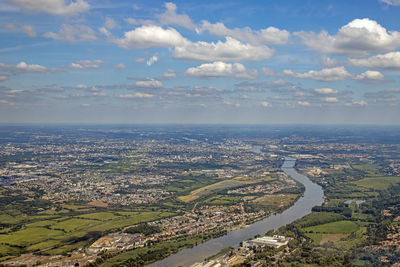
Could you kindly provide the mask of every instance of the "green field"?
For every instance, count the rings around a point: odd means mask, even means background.
[[[383,190],[387,189],[392,185],[400,183],[400,177],[386,176],[382,176],[380,177],[369,177],[355,182],[356,185],[371,189]]]
[[[314,233],[335,234],[349,234],[358,230],[359,226],[355,222],[349,221],[336,221],[338,222],[333,222],[305,228],[304,229],[305,232]]]
[[[0,234],[0,258],[11,256],[17,256],[23,252],[32,252],[40,250],[45,250],[49,255],[61,254],[86,245],[90,242],[95,241],[88,237],[77,243],[70,242],[86,236],[90,232],[98,231],[103,232],[115,231],[124,227],[158,219],[174,215],[175,214],[170,212],[148,211],[139,212],[127,211],[107,211],[95,212],[73,216],[69,210],[67,214],[60,214],[40,216],[33,216],[29,217],[21,215],[21,218],[28,220],[24,223],[20,220],[15,220],[11,215],[3,213],[0,217],[9,223],[14,222],[21,223],[21,229],[15,230],[11,232]],[[22,247],[20,248],[10,247],[9,245]],[[79,212],[86,209],[82,207]],[[75,208],[71,206],[68,208]],[[10,231],[11,228],[6,230]]]

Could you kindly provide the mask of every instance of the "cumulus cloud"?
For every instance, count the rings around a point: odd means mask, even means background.
[[[74,87],[77,89],[87,89],[88,87],[88,86],[83,84],[79,84]]]
[[[288,31],[279,29],[274,27],[270,27],[256,31],[248,27],[242,28],[238,28],[230,29],[226,27],[223,23],[219,22],[213,24],[207,21],[202,21],[200,31],[207,31],[213,35],[222,36],[229,36],[237,39],[254,45],[275,44],[287,44],[290,34]]]
[[[323,55],[320,62],[320,65],[324,67],[334,67],[338,65],[339,65],[339,63],[337,59],[328,57],[325,55]]]
[[[298,78],[307,78],[319,81],[330,82],[342,80],[344,80],[353,76],[342,66],[343,67],[327,68],[318,71],[312,70],[309,71],[305,73],[297,73],[290,70],[285,70],[282,72],[286,75]]]
[[[137,87],[150,88],[158,88],[163,86],[162,82],[158,80],[154,79],[151,79],[147,80],[136,81],[136,83],[135,83]]]
[[[389,5],[396,6],[400,6],[400,0],[380,0],[378,1]]]
[[[178,14],[176,13],[177,7],[174,3],[168,2],[165,5],[166,9],[165,13],[156,16],[159,20],[161,24],[174,25],[176,25],[184,27],[193,30],[197,27],[196,26],[192,21],[188,15],[184,14]]]
[[[360,101],[355,101],[347,103],[345,105],[350,107],[351,106],[366,106],[369,104],[364,100],[358,100]]]
[[[378,68],[389,69],[393,69],[400,68],[400,52],[391,52],[389,53],[376,55],[365,59],[349,59],[349,64],[353,66],[369,67]]]
[[[258,74],[256,70],[247,70],[242,64],[238,63],[233,63],[233,64],[221,62],[221,61],[211,63],[203,64],[197,67],[193,67],[186,70],[185,75],[195,77],[205,78],[216,77],[232,77],[242,79],[255,79]]]
[[[104,27],[100,27],[99,30],[99,32],[107,37],[111,36],[111,33],[107,30],[108,29]]]
[[[98,59],[96,60],[81,60],[70,64],[70,68],[82,69],[95,68],[100,68],[100,66],[104,63],[102,60],[98,60]]]
[[[150,25],[146,25],[137,28],[131,31],[125,33],[123,38],[115,40],[116,44],[121,47],[126,49],[135,48],[161,47],[173,47],[183,45],[189,41],[180,35],[181,34],[174,29],[170,28],[165,29],[159,26]]]
[[[342,66],[340,67],[330,68],[326,68],[318,71],[314,70],[309,71],[304,73],[300,73],[294,72],[290,70],[284,70],[283,73],[288,76],[299,78],[306,78],[319,81],[328,82],[332,82],[339,81],[347,79],[352,79],[364,81],[379,80],[383,80],[384,78],[383,74],[377,71],[371,71],[369,70],[365,72],[358,75],[354,75],[350,73]]]
[[[20,62],[14,66],[12,65],[8,65],[1,63],[0,64],[0,68],[15,73],[15,72],[28,73],[41,73],[46,72],[53,71],[55,70],[51,70],[41,65],[35,64],[28,64],[25,62]]]
[[[338,92],[339,91],[329,88],[318,88],[314,89],[314,93],[315,92],[319,94],[326,95],[337,94]]]
[[[75,25],[63,24],[60,29],[58,33],[50,32],[43,34],[43,37],[56,40],[69,41],[67,42],[85,41],[89,41],[96,40],[97,38],[95,31],[88,26],[84,25]]]
[[[250,44],[245,44],[231,37],[226,37],[226,42],[219,41],[215,43],[213,42],[209,43],[205,42],[188,43],[184,43],[184,45],[178,46],[174,49],[173,56],[179,59],[185,59],[205,61],[260,61],[269,58],[273,55],[274,51],[266,46],[254,46]]]
[[[384,80],[384,75],[378,71],[370,71],[370,70],[355,76],[354,79],[358,80],[369,81],[377,81]]]
[[[394,31],[388,31],[375,21],[367,18],[362,19],[356,19],[344,26],[340,28],[336,35],[330,35],[325,30],[318,34],[311,32],[298,32],[294,34],[301,38],[304,44],[312,49],[322,53],[327,53],[358,56],[373,53],[387,52],[395,49],[400,46],[400,32]]]
[[[33,0],[35,1],[29,0],[8,0],[12,3],[21,7],[25,9],[34,11],[38,12],[42,12],[54,15],[59,15],[63,16],[74,15],[88,11],[90,9],[90,5],[84,0],[68,1],[70,4],[66,4],[65,0]]]
[[[325,100],[325,102],[330,103],[337,103],[339,100],[335,97],[326,97]]]
[[[3,81],[8,80],[8,76],[3,74],[0,74],[0,81]]]
[[[154,55],[147,60],[146,64],[149,66],[150,66],[152,65],[160,59],[158,57],[156,53],[155,55]]]
[[[172,69],[168,69],[165,73],[164,71],[163,78],[175,78],[177,74],[176,75],[176,71]]]
[[[249,44],[245,44],[231,37],[226,37],[226,41],[211,42],[211,43],[199,41],[200,42],[192,42],[183,37],[179,32],[172,28],[165,29],[159,26],[151,25],[145,25],[125,33],[123,38],[115,39],[114,42],[119,46],[127,49],[134,48],[167,47],[174,48],[173,57],[179,59],[184,59],[206,61],[260,61],[268,58],[272,56],[275,51],[263,45],[256,46]]]
[[[129,98],[127,99],[132,98],[151,98],[155,95],[150,94],[137,92],[138,93],[132,94],[127,94],[117,96],[120,98]]]
[[[303,106],[311,106],[311,104],[307,101],[298,101],[298,105]]]

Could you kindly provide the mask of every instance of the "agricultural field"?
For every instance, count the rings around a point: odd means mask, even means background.
[[[66,205],[52,215],[36,216],[27,217],[23,216],[18,216],[19,220],[15,220],[14,217],[6,213],[0,215],[4,222],[13,225],[19,225],[15,229],[7,228],[0,232],[0,258],[5,259],[22,253],[38,251],[45,251],[45,253],[52,255],[61,254],[87,245],[104,232],[109,232],[116,231],[125,227],[141,223],[175,215],[174,213],[157,211],[111,211],[105,210],[99,211],[93,208],[82,206]],[[65,214],[61,211],[67,211]]]
[[[370,189],[383,190],[388,189],[389,187],[394,185],[400,183],[400,177],[386,176],[379,176],[375,177],[368,177],[361,180],[356,181],[355,184],[362,187]]]
[[[179,200],[186,203],[190,202],[199,198],[210,194],[214,192],[223,190],[225,189],[237,187],[243,185],[252,184],[260,182],[265,182],[274,180],[273,178],[267,177],[261,179],[257,179],[249,177],[237,177],[232,179],[220,181],[212,184],[207,185],[192,191],[187,195],[179,196],[178,199]]]
[[[285,207],[289,205],[295,201],[298,197],[300,195],[296,194],[273,194],[271,195],[266,195],[253,200],[253,202],[259,205],[265,206],[276,207]]]

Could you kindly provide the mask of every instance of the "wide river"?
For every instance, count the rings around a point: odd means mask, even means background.
[[[253,237],[258,234],[263,235],[268,231],[272,229],[277,229],[282,226],[286,225],[310,213],[312,208],[317,205],[321,205],[324,200],[324,196],[322,187],[312,182],[305,176],[297,172],[294,168],[296,160],[297,159],[286,157],[284,162],[281,168],[285,173],[305,186],[305,190],[304,195],[297,200],[291,207],[279,214],[273,214],[266,218],[252,224],[247,227],[231,231],[230,231],[224,236],[204,242],[192,248],[184,249],[164,259],[147,266],[155,267],[176,266],[189,266],[194,263],[203,261],[206,258],[217,253],[222,249],[231,246],[235,247],[239,245],[240,242]]]

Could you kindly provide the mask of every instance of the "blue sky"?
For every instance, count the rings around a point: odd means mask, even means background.
[[[0,6],[0,123],[225,123],[250,124],[289,123],[324,124],[400,124],[400,25],[397,18],[400,13],[400,0],[328,1],[243,1],[184,1],[166,2],[162,1],[60,0],[2,0]]]

